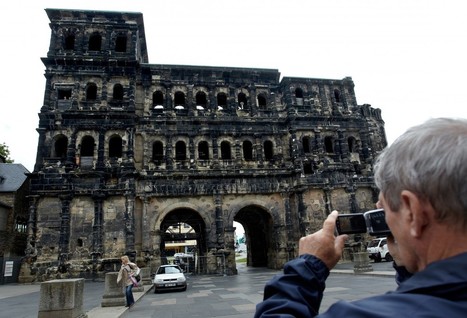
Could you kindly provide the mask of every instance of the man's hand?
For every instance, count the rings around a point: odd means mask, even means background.
[[[301,238],[299,242],[299,255],[310,254],[318,258],[331,270],[337,263],[341,257],[344,246],[344,244],[348,237],[347,235],[340,235],[336,237],[334,235],[336,221],[338,213],[337,211],[333,211],[327,218],[324,223],[322,229],[310,235]]]

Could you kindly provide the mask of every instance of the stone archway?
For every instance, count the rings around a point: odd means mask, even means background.
[[[242,225],[245,231],[245,235],[247,248],[247,266],[258,267],[268,267],[268,256],[271,245],[272,226],[273,222],[271,215],[267,211],[260,207],[254,205],[250,205],[240,209],[233,219]]]
[[[200,215],[194,210],[187,208],[177,208],[167,214],[163,219],[160,225],[160,229],[161,237],[160,244],[161,256],[164,257],[164,247],[166,241],[177,241],[196,240],[196,254],[199,256],[203,256],[207,250],[206,226],[204,221]],[[169,228],[181,224],[187,224],[193,229],[187,233],[174,231],[168,231]]]

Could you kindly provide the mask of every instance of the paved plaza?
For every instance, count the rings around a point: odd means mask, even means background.
[[[130,310],[124,307],[100,307],[104,290],[104,282],[98,282],[86,281],[84,289],[84,309],[87,313],[89,318],[106,318],[127,317],[138,318],[147,317],[170,318],[207,317],[241,318],[252,317],[255,311],[255,305],[262,300],[264,286],[267,281],[280,272],[263,268],[250,268],[239,265],[239,274],[232,276],[188,276],[189,285],[186,292],[166,292],[154,294],[150,285],[145,285],[145,292],[135,293],[137,304]],[[339,300],[349,300],[360,299],[395,289],[394,272],[388,262],[373,265],[374,271],[364,274],[354,275],[351,264],[339,264],[332,272],[326,283],[327,286],[322,304],[321,311],[325,310],[333,303]],[[0,317],[17,318],[23,318],[37,317],[40,284],[24,285],[16,284],[0,285]]]

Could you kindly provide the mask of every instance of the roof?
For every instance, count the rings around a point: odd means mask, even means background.
[[[0,163],[0,192],[14,192],[18,190],[23,184],[27,178],[26,174],[30,172],[21,164],[4,163]]]

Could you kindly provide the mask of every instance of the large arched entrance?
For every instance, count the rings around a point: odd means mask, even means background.
[[[270,214],[260,207],[252,205],[243,208],[238,212],[234,218],[234,220],[242,225],[245,231],[246,244],[247,248],[247,266],[258,267],[268,267],[268,250],[270,249],[271,245],[272,226],[273,222]]]
[[[204,222],[200,215],[196,211],[186,208],[180,208],[172,211],[166,215],[161,223],[160,229],[161,231],[161,246],[160,244],[161,255],[163,259],[173,255],[173,251],[166,248],[168,242],[174,243],[179,246],[184,247],[184,242],[191,241],[197,241],[189,251],[199,256],[203,256],[207,250],[206,245],[206,227]],[[184,250],[177,250],[180,252],[188,252]]]

